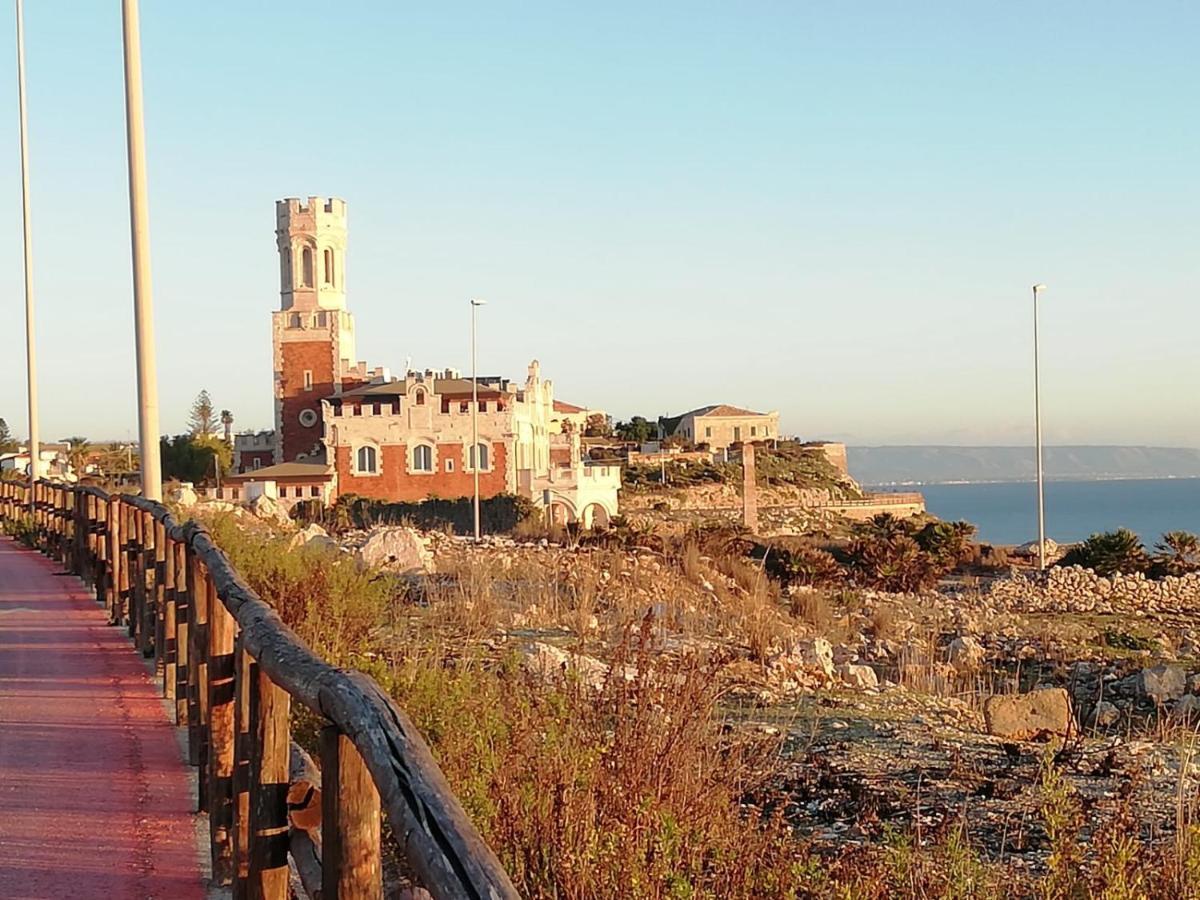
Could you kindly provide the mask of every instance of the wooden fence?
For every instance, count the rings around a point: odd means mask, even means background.
[[[504,869],[473,827],[413,724],[372,679],[361,673],[335,668],[316,656],[237,573],[200,523],[178,524],[163,505],[131,495],[107,493],[92,487],[0,482],[0,519],[26,527],[33,543],[93,588],[112,625],[126,628],[137,649],[153,662],[178,725],[187,729],[189,763],[198,767],[198,806],[209,815],[213,881],[232,886],[235,898],[283,900],[289,896],[289,852],[310,898],[382,898],[382,810],[399,856],[413,880],[438,899],[497,900],[519,897]],[[325,721],[320,738],[320,773],[290,738],[290,704],[295,700]],[[320,826],[304,805],[319,793]]]

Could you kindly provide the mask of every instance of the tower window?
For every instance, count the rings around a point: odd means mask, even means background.
[[[297,313],[293,313],[289,318],[290,327],[295,328],[301,328],[301,316]]]
[[[283,292],[291,289],[292,285],[292,253],[290,247],[285,247],[281,253],[281,283]]]
[[[305,392],[313,390],[313,374],[311,370],[304,370],[303,375],[303,383]]]
[[[364,446],[358,449],[356,458],[357,468],[357,474],[377,474],[377,454],[375,448],[371,446]]]
[[[314,282],[314,265],[312,249],[309,247],[305,247],[302,252],[302,285],[305,287],[312,287]]]
[[[431,446],[425,445],[418,445],[413,448],[413,470],[419,472],[433,472],[433,450]]]
[[[414,393],[414,399],[415,405],[420,406],[425,405],[425,391],[422,389],[417,389]]]
[[[324,283],[329,286],[333,286],[334,282],[334,262],[333,251],[327,247],[324,251]]]

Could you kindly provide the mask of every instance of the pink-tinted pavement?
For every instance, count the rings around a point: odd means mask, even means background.
[[[158,688],[121,629],[106,625],[106,615],[74,577],[60,573],[55,563],[0,536],[0,898],[130,898],[205,898],[188,771]]]

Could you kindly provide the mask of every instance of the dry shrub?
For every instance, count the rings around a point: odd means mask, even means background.
[[[791,614],[816,630],[818,634],[824,635],[828,633],[834,621],[834,611],[825,592],[817,590],[801,590],[792,595],[790,607]]]

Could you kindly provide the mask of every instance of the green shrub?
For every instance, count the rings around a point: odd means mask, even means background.
[[[389,502],[348,494],[341,496],[332,507],[325,507],[316,500],[297,504],[292,513],[293,517],[307,523],[316,522],[334,533],[351,528],[367,529],[377,525],[409,525],[428,530],[450,529],[460,535],[472,534],[474,529],[474,515],[473,498],[442,499],[438,498],[409,502]],[[482,530],[490,534],[511,532],[522,522],[536,515],[538,511],[530,499],[511,494],[502,494],[480,500],[480,518]]]
[[[1079,566],[1092,570],[1098,575],[1106,577],[1116,574],[1128,574],[1148,571],[1151,562],[1138,536],[1128,529],[1121,528],[1115,531],[1095,534],[1069,550],[1057,564],[1063,566]]]

